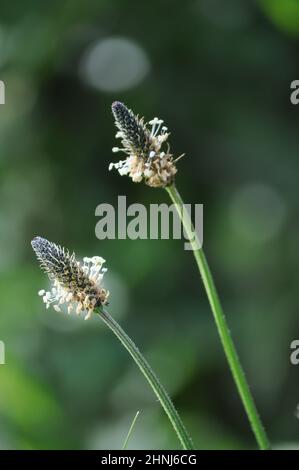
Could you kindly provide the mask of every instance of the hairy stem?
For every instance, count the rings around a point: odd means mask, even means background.
[[[183,449],[189,450],[193,450],[194,448],[192,441],[187,432],[182,421],[171,400],[164,388],[146,360],[134,343],[115,320],[111,316],[107,311],[102,308],[98,308],[96,311],[104,322],[112,331],[117,337],[130,354],[148,382],[159,400],[167,415],[182,445]]]
[[[166,188],[171,199],[175,205],[185,230],[186,234],[190,241],[195,259],[203,282],[210,305],[225,354],[228,362],[236,385],[252,429],[260,449],[265,450],[270,449],[270,444],[260,418],[253,398],[236,350],[217,292],[215,284],[206,258],[195,231],[189,215],[187,211],[183,211],[183,200],[174,184]]]

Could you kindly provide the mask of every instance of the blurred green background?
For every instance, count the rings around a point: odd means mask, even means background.
[[[295,0],[240,1],[236,0],[159,1],[141,2],[136,0],[6,1],[1,2],[0,31],[0,79],[6,83],[6,104],[0,107],[0,289],[1,297],[0,338],[6,345],[6,365],[0,365],[0,449],[120,449],[136,410],[141,410],[128,448],[154,449],[179,448],[179,444],[163,412],[140,373],[113,335],[95,317],[90,323],[45,309],[36,293],[48,283],[40,271],[29,243],[32,237],[39,234],[74,249],[79,256],[102,255],[107,261],[106,285],[111,291],[110,311],[139,345],[171,394],[199,449],[254,448],[255,444],[223,354],[208,305],[191,252],[185,252],[181,240],[97,240],[95,236],[95,207],[102,202],[116,204],[118,195],[126,195],[129,203],[168,202],[166,192],[135,184],[107,168],[115,158],[110,149],[115,144],[111,102],[117,98],[148,119],[158,114],[172,131],[171,142],[174,154],[187,153],[180,163],[176,182],[187,203],[204,203],[204,245],[213,270],[231,329],[262,418],[276,447],[299,445],[299,422],[295,412],[299,399],[299,367],[289,365],[290,341],[299,337],[298,287],[299,277],[298,136],[299,108],[290,104],[290,82],[299,78],[299,2]]]

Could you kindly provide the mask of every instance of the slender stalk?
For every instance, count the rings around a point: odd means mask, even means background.
[[[183,203],[182,199],[174,184],[166,188],[171,199],[175,205],[185,230],[187,236],[193,249],[193,253],[202,279],[222,344],[229,365],[240,396],[251,426],[254,435],[261,450],[265,450],[270,449],[270,444],[260,418],[253,398],[236,350],[217,292],[215,284],[206,258],[195,231],[189,215],[186,211],[182,212]]]
[[[96,311],[104,322],[112,331],[117,337],[130,354],[148,382],[159,400],[167,415],[182,445],[183,449],[189,450],[193,450],[194,448],[192,441],[187,432],[182,421],[171,400],[164,388],[146,360],[134,343],[115,320],[111,316],[106,310],[98,308]]]
[[[132,432],[135,425],[135,424],[140,412],[138,410],[132,422],[126,437],[123,445],[122,450],[125,450],[127,447],[128,442],[130,438]]]

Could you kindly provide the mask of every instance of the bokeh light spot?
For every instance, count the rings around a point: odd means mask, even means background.
[[[282,227],[286,217],[286,206],[280,194],[273,188],[267,185],[258,183],[254,183],[246,186],[236,192],[231,203],[231,220],[233,227],[241,237],[255,243],[262,243],[267,241],[278,235]]]
[[[139,84],[146,76],[150,68],[149,60],[144,50],[135,42],[126,38],[118,37],[113,37],[98,41],[89,47],[82,59],[80,70],[81,76],[86,83],[104,92],[111,92],[127,90]]]

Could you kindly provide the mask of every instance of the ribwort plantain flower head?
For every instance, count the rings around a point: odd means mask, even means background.
[[[143,182],[152,187],[165,187],[172,184],[177,171],[176,162],[180,156],[175,160],[173,156],[170,152],[170,148],[167,142],[169,134],[167,127],[163,126],[163,121],[156,117],[148,123],[145,123],[143,118],[140,118],[136,115],[121,102],[116,101],[112,105],[112,110],[115,120],[115,124],[118,130],[115,137],[121,139],[122,147],[113,147],[112,152],[122,152],[126,154],[126,159],[115,163],[110,163],[109,170],[116,168],[121,175],[129,175],[133,182]]]
[[[102,282],[103,276],[107,269],[102,267],[105,261],[102,257],[95,256],[91,258],[85,257],[82,263],[76,260],[75,254],[70,252],[62,247],[41,237],[35,237],[31,243],[41,267],[41,268],[48,276],[53,285],[50,291],[40,290],[38,294],[41,296],[48,309],[51,303],[56,311],[61,311],[61,304],[67,304],[67,309],[69,314],[75,308],[77,315],[82,311],[86,311],[85,320],[89,319],[94,309],[106,304],[110,293],[101,286]]]

